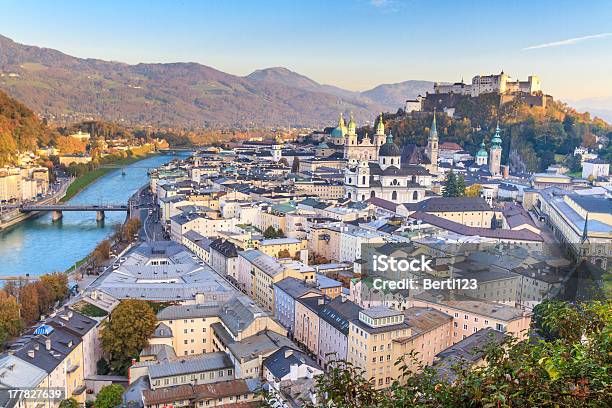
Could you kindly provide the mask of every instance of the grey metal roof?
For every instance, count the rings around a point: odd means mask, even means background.
[[[313,293],[322,294],[319,290],[313,287],[308,285],[303,281],[292,277],[289,277],[273,284],[288,295],[295,299],[303,296],[308,293]]]
[[[348,334],[349,322],[359,318],[359,311],[363,309],[353,302],[348,300],[343,300],[341,296],[338,296],[322,308],[319,313],[319,317],[336,329],[346,335]]]
[[[191,304],[189,305],[177,305],[169,306],[161,310],[157,314],[157,319],[161,321],[164,320],[175,320],[199,318],[203,318],[217,316],[221,307],[215,305],[197,304]]]
[[[281,348],[264,360],[263,365],[265,367],[277,378],[282,378],[290,372],[291,365],[295,365],[299,366],[306,364],[318,370],[321,370],[320,366],[315,362],[305,353],[285,346]]]
[[[251,325],[256,318],[261,317],[268,316],[255,302],[246,296],[240,295],[231,299],[220,307],[219,316],[224,325],[231,331],[234,336],[238,336],[238,334]]]
[[[22,359],[10,354],[0,355],[0,388],[32,387],[36,387],[46,378],[47,374],[44,370]]]
[[[170,327],[163,323],[159,323],[156,327],[151,337],[156,338],[172,338],[173,336],[172,330]]]
[[[229,368],[233,368],[233,364],[225,352],[213,352],[204,354],[195,358],[186,358],[165,362],[157,363],[149,366],[149,377],[152,379],[209,371]]]
[[[239,251],[238,255],[244,258],[261,270],[265,273],[272,277],[273,277],[284,271],[283,265],[279,263],[276,259],[258,250],[247,250],[245,251]]]
[[[234,342],[226,345],[234,357],[240,360],[242,359],[249,360],[257,357],[261,355],[266,356],[284,346],[295,348],[298,346],[295,344],[285,336],[269,330],[265,330],[257,334],[245,338],[238,342]]]

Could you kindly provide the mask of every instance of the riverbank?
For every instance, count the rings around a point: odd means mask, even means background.
[[[65,195],[60,200],[60,202],[66,202],[72,198],[85,188],[101,177],[117,169],[112,167],[100,167],[76,178],[68,188]],[[104,165],[121,166],[126,166],[151,157],[157,154],[157,152],[149,152],[142,155],[137,155],[120,159]]]
[[[45,212],[31,212],[23,213],[16,209],[15,212],[16,212],[15,216],[8,220],[0,220],[0,232],[5,231],[29,219],[37,217],[43,214]],[[71,185],[69,183],[67,187],[63,186],[52,196],[38,201],[33,204],[42,205],[49,204],[59,202],[66,193],[68,187]]]
[[[58,271],[65,271],[92,252],[99,242],[113,235],[116,228],[125,222],[125,212],[109,212],[102,223],[96,221],[94,212],[66,212],[60,221],[53,222],[51,213],[43,213],[38,217],[34,217],[18,224],[6,231],[0,232],[0,257],[1,263],[0,276],[13,276],[26,275],[35,276]],[[82,190],[67,203],[75,204],[126,203],[135,192],[149,182],[148,169],[157,168],[174,159],[186,156],[160,153],[125,167],[125,175],[122,175],[122,166],[116,171],[112,171],[101,177]]]

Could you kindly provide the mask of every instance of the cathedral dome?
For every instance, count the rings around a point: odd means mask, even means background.
[[[332,130],[331,135],[332,137],[341,138],[345,136],[347,132],[347,130],[343,117],[342,113],[339,114],[338,125]]]
[[[488,157],[488,152],[487,154],[486,147],[484,141],[481,144],[481,149],[477,152],[476,156],[479,157]]]
[[[387,137],[387,142],[382,145],[381,146],[379,150],[379,156],[384,156],[388,157],[391,156],[395,157],[396,156],[400,156],[401,154],[399,147],[393,142],[393,137],[390,133]]]
[[[343,128],[339,127],[337,127],[332,130],[331,135],[332,137],[336,137],[340,138],[344,136],[345,132]]]

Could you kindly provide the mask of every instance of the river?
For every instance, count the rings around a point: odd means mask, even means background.
[[[62,221],[52,222],[50,213],[29,219],[6,231],[0,233],[0,276],[12,276],[28,274],[34,276],[56,271],[64,271],[89,254],[99,242],[112,234],[114,226],[123,222],[126,216],[124,212],[107,212],[103,223],[96,223],[96,212],[64,212]],[[148,181],[147,169],[157,167],[179,156],[171,155],[158,155],[137,162],[125,167],[125,176],[120,169],[108,173],[87,187],[68,202],[72,204],[82,203],[89,204],[126,204],[130,196]]]

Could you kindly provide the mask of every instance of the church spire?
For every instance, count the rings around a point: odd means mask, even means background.
[[[434,108],[432,124],[431,129],[430,127],[429,138],[431,140],[437,140],[438,138],[437,128],[436,123],[436,109]]]

